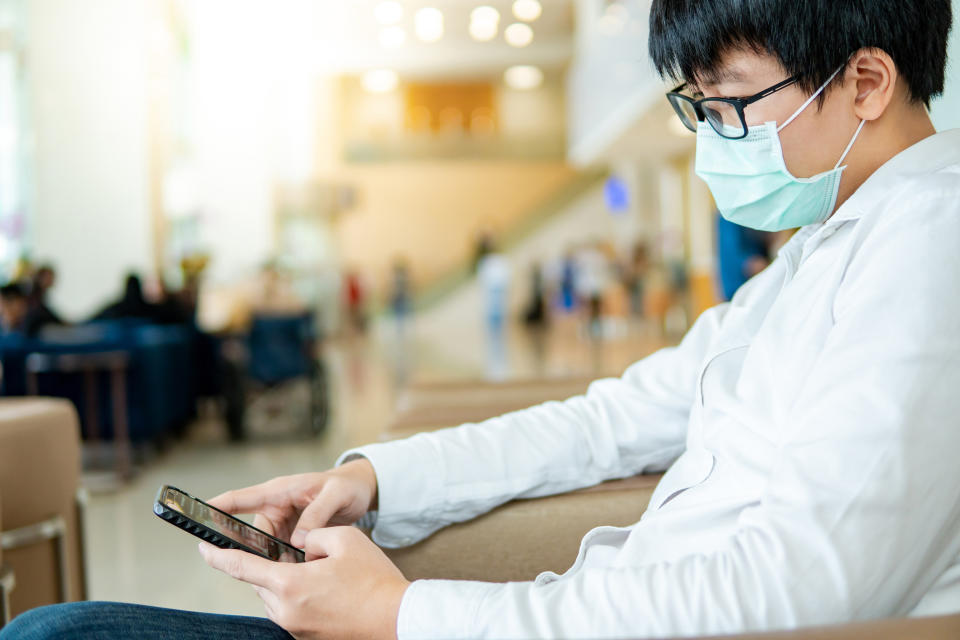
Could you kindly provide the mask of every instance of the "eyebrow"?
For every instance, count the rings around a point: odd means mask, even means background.
[[[704,85],[715,85],[727,82],[735,83],[744,81],[745,76],[740,68],[734,67],[722,67],[718,69],[711,69],[699,74],[699,78]],[[687,83],[697,89],[701,88],[701,84],[693,80]]]

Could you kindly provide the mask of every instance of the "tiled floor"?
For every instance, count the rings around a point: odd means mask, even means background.
[[[579,338],[574,323],[560,323],[548,335],[536,340],[521,330],[514,330],[499,344],[477,335],[471,340],[412,332],[403,348],[398,347],[388,326],[381,329],[377,338],[338,341],[327,346],[325,356],[331,372],[334,411],[328,431],[318,439],[277,441],[257,440],[238,445],[227,444],[224,427],[211,418],[197,422],[184,440],[144,466],[130,484],[110,493],[93,493],[87,511],[87,552],[91,599],[113,600],[222,613],[262,615],[261,603],[250,588],[207,568],[198,555],[194,538],[160,521],[151,512],[153,497],[161,484],[171,484],[202,497],[283,475],[329,468],[342,450],[374,440],[390,417],[397,389],[410,379],[517,378],[566,375],[615,375],[663,342],[643,331],[594,344]]]

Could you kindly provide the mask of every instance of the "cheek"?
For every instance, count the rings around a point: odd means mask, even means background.
[[[839,152],[834,153],[833,147],[837,136],[828,123],[812,119],[796,120],[779,133],[786,167],[795,178],[807,178],[832,169],[839,156]]]

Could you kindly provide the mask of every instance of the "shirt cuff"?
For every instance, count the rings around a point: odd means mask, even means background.
[[[365,516],[361,523],[365,520],[372,526],[371,537],[376,544],[391,549],[410,545],[421,540],[446,524],[439,516],[444,510],[446,495],[444,489],[446,474],[445,463],[433,444],[422,434],[398,441],[372,444],[349,450],[338,457],[335,467],[358,457],[364,457],[370,461],[377,477],[378,509],[373,517]]]
[[[411,583],[404,594],[399,611],[397,623],[397,640],[457,640],[477,637],[477,615],[485,598],[505,585],[495,583],[455,580],[418,580]]]

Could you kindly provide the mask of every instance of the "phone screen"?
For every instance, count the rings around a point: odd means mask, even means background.
[[[161,496],[162,503],[167,507],[216,532],[222,536],[255,550],[265,556],[279,562],[299,562],[303,561],[301,552],[273,538],[256,528],[199,500],[172,488],[168,487]]]

